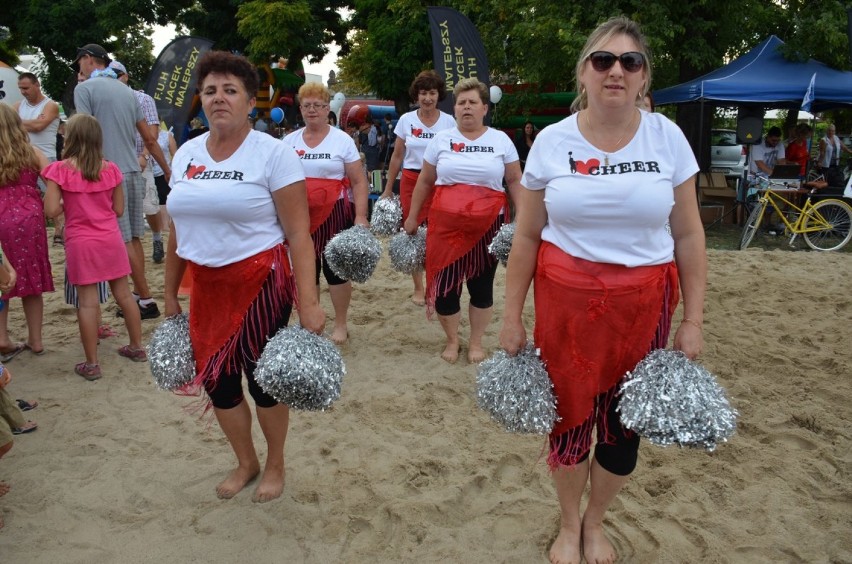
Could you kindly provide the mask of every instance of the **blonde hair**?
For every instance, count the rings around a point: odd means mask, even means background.
[[[65,139],[62,156],[63,160],[74,159],[76,168],[86,180],[97,181],[100,177],[100,173],[103,167],[103,155],[102,151],[103,139],[102,131],[98,122],[92,115],[77,113],[70,118],[67,123]]]
[[[456,98],[461,94],[468,91],[476,90],[478,93],[483,104],[487,105],[490,101],[490,93],[487,86],[476,78],[467,78],[458,81],[455,86],[453,92],[454,97]]]
[[[33,170],[38,172],[40,168],[39,160],[34,148],[30,144],[28,134],[24,129],[21,119],[18,114],[12,107],[5,104],[0,104],[0,186],[17,181],[24,170]]]
[[[310,82],[302,85],[298,91],[298,96],[299,102],[306,98],[316,97],[321,99],[327,104],[330,100],[330,92],[322,83]]]
[[[575,68],[575,78],[577,95],[571,105],[572,113],[586,108],[588,104],[588,97],[584,86],[579,82],[583,67],[592,53],[599,50],[606,43],[616,36],[623,35],[633,40],[638,50],[645,58],[643,69],[645,76],[645,84],[637,96],[640,101],[650,89],[652,74],[651,54],[644,36],[638,24],[624,16],[618,16],[606,21],[593,31],[582,50]]]

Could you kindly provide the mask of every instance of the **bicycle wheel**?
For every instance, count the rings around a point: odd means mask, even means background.
[[[752,207],[742,232],[739,248],[741,250],[746,249],[752,241],[762,220],[768,201],[761,201],[763,202],[758,202]]]
[[[852,239],[852,207],[840,200],[823,200],[814,205],[805,218],[804,228],[808,230],[815,229],[804,233],[803,237],[808,246],[814,250],[831,251],[840,249]]]

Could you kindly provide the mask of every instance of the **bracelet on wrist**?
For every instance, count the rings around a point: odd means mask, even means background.
[[[686,323],[692,324],[700,330],[704,330],[702,324],[695,320],[688,318],[684,318],[681,320],[681,324]]]

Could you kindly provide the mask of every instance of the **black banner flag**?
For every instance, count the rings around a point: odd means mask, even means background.
[[[184,130],[189,118],[196,90],[197,76],[195,68],[201,56],[212,47],[213,41],[200,37],[186,36],[175,39],[162,50],[153,67],[146,83],[145,92],[154,98],[159,118],[172,128],[177,143],[183,142]]]
[[[478,31],[468,18],[454,9],[443,7],[427,7],[433,48],[433,59],[435,70],[444,78],[449,96],[439,105],[443,111],[453,115],[453,102],[452,91],[459,80],[467,78],[476,78],[490,86],[488,60]]]

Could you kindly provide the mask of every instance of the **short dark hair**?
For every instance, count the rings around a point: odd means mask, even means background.
[[[433,70],[428,70],[420,72],[412,83],[409,89],[409,94],[412,101],[416,102],[420,91],[438,90],[439,101],[443,101],[447,95],[445,82],[441,76]]]
[[[769,137],[779,137],[779,139],[782,135],[781,129],[777,126],[772,126],[768,131],[766,136]]]
[[[39,85],[39,81],[36,75],[30,72],[23,72],[25,73],[21,73],[18,77],[18,80],[26,79],[30,80],[33,84],[38,85]]]
[[[199,90],[208,74],[231,74],[240,80],[247,91],[250,97],[256,97],[260,82],[256,67],[245,57],[224,51],[209,51],[201,57],[197,67],[198,77],[197,83]]]

